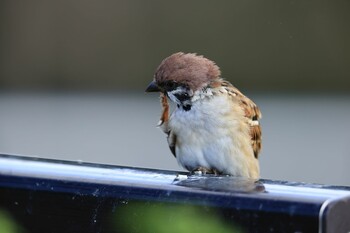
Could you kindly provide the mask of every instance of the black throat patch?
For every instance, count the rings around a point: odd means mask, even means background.
[[[182,107],[184,111],[188,111],[192,109],[190,108],[193,106],[189,105],[183,105]]]
[[[185,111],[187,111],[191,110],[192,105],[181,105],[177,104],[178,109],[179,108],[181,108]]]

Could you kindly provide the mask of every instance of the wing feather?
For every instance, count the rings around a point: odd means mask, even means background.
[[[161,93],[160,96],[161,104],[162,108],[162,112],[161,116],[160,121],[158,124],[158,125],[163,131],[163,132],[167,134],[167,140],[169,147],[170,150],[174,156],[175,158],[176,156],[176,150],[175,152],[176,144],[176,136],[170,129],[168,125],[169,117],[169,106],[167,98],[165,94]]]
[[[256,104],[251,100],[240,92],[237,88],[227,81],[223,81],[222,85],[227,90],[228,94],[239,100],[239,105],[243,108],[245,115],[248,119],[248,123],[250,124],[250,132],[251,140],[255,158],[258,158],[262,145],[261,140],[262,142],[262,135],[261,128],[259,122],[259,120],[262,116],[260,110]]]
[[[169,147],[171,151],[175,158],[176,158],[176,149],[175,151],[176,145],[176,138],[177,138],[175,134],[171,131],[170,131],[168,135],[168,138],[167,139]]]

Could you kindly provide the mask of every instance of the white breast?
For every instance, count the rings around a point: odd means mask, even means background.
[[[249,133],[249,129],[246,123],[243,111],[238,104],[232,101],[228,95],[212,95],[209,97],[201,98],[194,102],[190,111],[185,111],[178,107],[172,114],[169,121],[169,127],[174,132],[177,137],[176,144],[176,151],[177,159],[180,165],[189,170],[193,170],[199,167],[204,167],[218,170],[224,173],[239,176],[244,176],[249,177],[249,161],[247,161],[247,156],[253,156]]]

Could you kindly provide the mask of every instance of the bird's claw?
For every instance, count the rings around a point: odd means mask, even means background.
[[[211,169],[204,167],[199,167],[191,171],[191,174],[196,175],[204,175],[209,174],[218,175],[221,173],[219,172],[215,169]]]

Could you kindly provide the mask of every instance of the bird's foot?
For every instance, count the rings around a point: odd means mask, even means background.
[[[191,171],[191,174],[196,175],[204,175],[209,174],[218,175],[221,173],[219,172],[215,169],[211,169],[204,167],[199,167]]]

